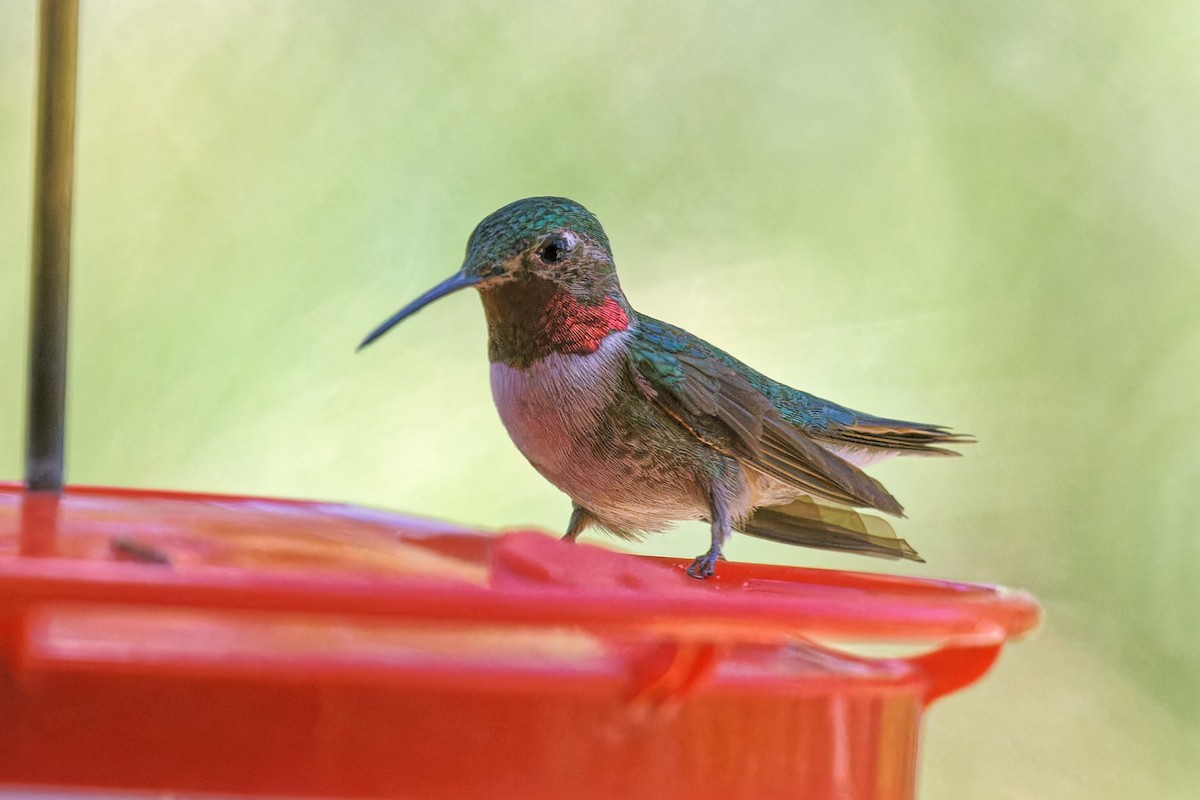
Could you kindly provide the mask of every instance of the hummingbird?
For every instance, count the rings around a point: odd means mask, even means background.
[[[975,441],[942,425],[918,423],[862,413],[777,382],[688,331],[633,310],[620,286],[610,243],[598,219],[581,204],[562,197],[531,197],[508,204],[483,219],[470,235],[462,268],[378,325],[358,346],[360,351],[416,311],[445,296],[470,286],[479,291],[487,323],[491,389],[500,417],[515,445],[534,468],[573,501],[564,539],[571,541],[593,526],[630,541],[670,528],[680,520],[702,520],[711,527],[711,547],[692,561],[686,574],[701,580],[712,576],[733,531],[790,544],[915,561],[924,561],[882,518],[854,510],[861,507],[903,517],[901,503],[861,468],[896,455],[960,455],[946,447]]]

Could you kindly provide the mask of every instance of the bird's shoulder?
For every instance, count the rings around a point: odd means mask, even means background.
[[[759,394],[788,422],[813,432],[832,428],[853,426],[863,419],[874,418],[772,379],[716,346],[678,326],[635,312],[635,324],[631,327],[630,356],[648,378],[661,380],[671,386],[678,386],[686,377],[689,367],[708,365],[727,374],[736,375],[736,380]]]

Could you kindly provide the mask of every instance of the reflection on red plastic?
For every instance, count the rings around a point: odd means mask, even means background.
[[[913,797],[919,718],[929,702],[982,677],[1007,639],[1033,629],[1040,613],[1030,596],[994,587],[824,570],[727,563],[706,583],[685,577],[686,561],[630,556],[529,532],[491,534],[362,508],[306,502],[73,487],[60,498],[0,484],[0,784],[265,795],[420,798],[752,798],[788,796],[857,800]],[[918,646],[919,655],[871,659],[845,651],[851,643]]]

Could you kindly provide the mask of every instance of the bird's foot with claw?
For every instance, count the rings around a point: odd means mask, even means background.
[[[703,580],[713,575],[715,571],[715,567],[718,560],[724,560],[723,555],[718,551],[713,551],[709,551],[696,557],[686,571],[689,576],[696,579]]]

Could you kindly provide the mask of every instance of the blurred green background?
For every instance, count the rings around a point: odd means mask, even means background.
[[[488,212],[522,195],[563,194],[585,203],[607,226],[629,299],[641,310],[685,326],[783,381],[871,412],[947,423],[980,437],[962,461],[896,460],[874,469],[909,509],[897,528],[930,562],[902,567],[913,574],[1005,583],[1034,590],[1048,611],[1041,633],[1007,651],[988,681],[934,708],[924,731],[921,798],[1193,798],[1200,775],[1200,425],[1200,6],[1192,0],[1135,3],[775,2],[747,6],[675,3],[132,2],[82,2],[68,467],[71,481],[346,500],[484,525],[564,527],[570,506],[513,449],[490,403],[483,314],[465,293],[427,310],[366,352],[352,352],[369,328],[458,267],[469,230]],[[0,479],[20,479],[30,203],[35,2],[7,0],[0,13]],[[731,558],[886,570],[888,564],[737,540]],[[643,545],[639,551],[694,556],[707,537],[700,525]]]

